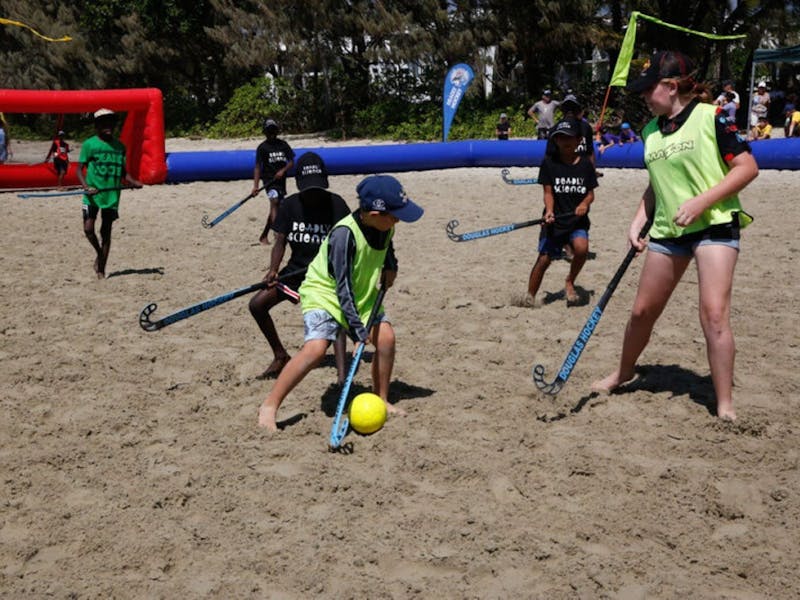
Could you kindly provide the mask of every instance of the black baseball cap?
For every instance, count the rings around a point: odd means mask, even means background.
[[[571,109],[575,111],[580,111],[581,107],[580,103],[577,98],[574,94],[568,94],[563,99],[560,104],[563,110],[567,110]]]
[[[576,137],[580,135],[580,132],[575,121],[571,119],[565,119],[558,122],[552,130],[549,137],[552,138],[558,134]]]
[[[279,131],[279,127],[278,123],[272,118],[266,118],[263,123],[262,129],[265,134],[269,130]]]
[[[661,79],[670,78],[686,78],[692,76],[695,70],[694,62],[685,55],[676,51],[660,51],[653,55],[649,60],[639,77],[632,80],[626,85],[626,90],[636,93],[640,93],[657,84]]]
[[[321,157],[317,154],[313,152],[306,152],[298,159],[296,167],[295,178],[297,187],[300,192],[310,189],[328,189],[328,184],[327,169]]]

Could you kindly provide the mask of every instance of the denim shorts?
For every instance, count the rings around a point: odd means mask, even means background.
[[[697,247],[709,245],[721,245],[733,248],[738,251],[740,247],[738,222],[733,222],[729,224],[715,225],[699,232],[677,238],[659,239],[651,239],[648,243],[648,249],[655,252],[672,256],[689,257],[693,256]]]
[[[330,313],[321,309],[313,309],[303,313],[304,327],[304,341],[318,340],[323,339],[331,341],[335,341],[340,330],[341,326],[333,317]],[[390,322],[384,313],[379,313],[376,318],[376,323],[386,322]]]
[[[577,238],[589,239],[588,231],[584,229],[577,229],[570,232],[568,236],[548,237],[539,239],[538,253],[545,254],[555,259],[560,258],[563,254],[563,246],[568,242],[570,242]]]
[[[672,256],[690,257],[694,255],[695,249],[700,246],[713,245],[721,245],[733,248],[738,251],[740,247],[740,240],[720,240],[705,239],[697,241],[678,243],[670,240],[648,241],[648,250],[655,252]]]

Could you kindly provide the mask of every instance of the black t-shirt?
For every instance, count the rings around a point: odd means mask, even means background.
[[[256,164],[260,164],[262,181],[266,184],[273,179],[276,173],[295,157],[295,153],[287,142],[279,138],[271,139],[267,139],[260,144],[256,151]],[[284,196],[286,192],[286,180],[284,178],[270,185],[269,188],[278,189]]]
[[[286,273],[306,268],[317,254],[320,245],[335,223],[350,214],[350,210],[342,197],[326,190],[311,189],[301,193],[292,194],[283,200],[279,207],[275,221],[271,227],[273,231],[286,235],[286,239],[291,249],[291,256],[286,266],[281,272]],[[300,281],[305,276],[299,276]]]
[[[499,121],[496,126],[497,134],[497,140],[509,140],[508,133],[510,129],[510,122],[506,121],[506,122]]]
[[[584,199],[589,192],[598,186],[594,167],[589,159],[585,156],[581,156],[576,164],[566,164],[560,161],[558,157],[545,156],[539,171],[539,184],[552,186],[554,201],[554,215],[572,214],[572,216],[557,219],[555,223],[542,229],[542,236],[553,237],[561,236],[577,229],[589,230],[590,224],[588,213],[583,216],[574,216],[574,210]]]

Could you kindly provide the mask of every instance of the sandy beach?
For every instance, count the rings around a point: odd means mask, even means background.
[[[504,184],[499,169],[462,168],[397,174],[410,196],[427,210],[418,224],[398,224],[395,241],[401,271],[385,302],[399,339],[391,399],[406,411],[372,436],[347,435],[347,453],[328,452],[328,437],[338,397],[332,355],[287,398],[278,415],[285,428],[272,436],[256,427],[257,409],[272,383],[255,379],[272,357],[242,297],[150,334],[137,324],[141,308],[155,301],[154,321],[189,305],[262,280],[271,249],[257,243],[268,209],[264,197],[252,200],[211,230],[201,228],[202,215],[216,216],[250,192],[250,180],[153,186],[123,193],[105,280],[95,279],[92,250],[82,233],[79,196],[22,200],[14,193],[0,193],[2,382],[0,546],[0,595],[6,598],[332,598],[751,599],[800,597],[800,455],[798,301],[797,172],[764,170],[741,196],[755,223],[744,232],[735,282],[732,319],[738,347],[735,386],[736,423],[714,418],[712,388],[698,316],[696,271],[691,266],[658,324],[633,384],[610,396],[591,394],[590,383],[615,368],[642,257],[626,273],[565,388],[553,399],[536,391],[531,368],[541,362],[552,379],[627,250],[625,232],[648,178],[644,170],[605,169],[591,213],[590,259],[578,281],[587,303],[568,307],[561,291],[569,263],[555,261],[543,280],[543,307],[521,306],[538,238],[536,226],[460,244],[447,239],[445,225],[458,218],[460,233],[536,218],[542,209],[540,186]],[[303,332],[300,308],[285,302],[272,313],[289,352],[300,349]],[[167,140],[168,151],[255,148],[255,140]],[[357,176],[331,177],[331,188],[355,208]],[[47,144],[14,143],[16,160],[42,160]],[[352,392],[368,390],[369,350]],[[325,145],[324,139],[290,139],[295,149]],[[534,177],[536,169],[514,168],[511,176]]]

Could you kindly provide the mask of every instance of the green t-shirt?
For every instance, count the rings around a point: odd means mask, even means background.
[[[96,135],[83,142],[80,155],[79,162],[85,164],[87,169],[85,178],[88,186],[100,189],[120,187],[121,180],[125,172],[126,154],[125,146],[119,141],[115,139],[109,142],[103,140]],[[119,190],[96,193],[95,195],[83,195],[83,204],[88,205],[94,205],[100,208],[118,208],[120,194]]]

